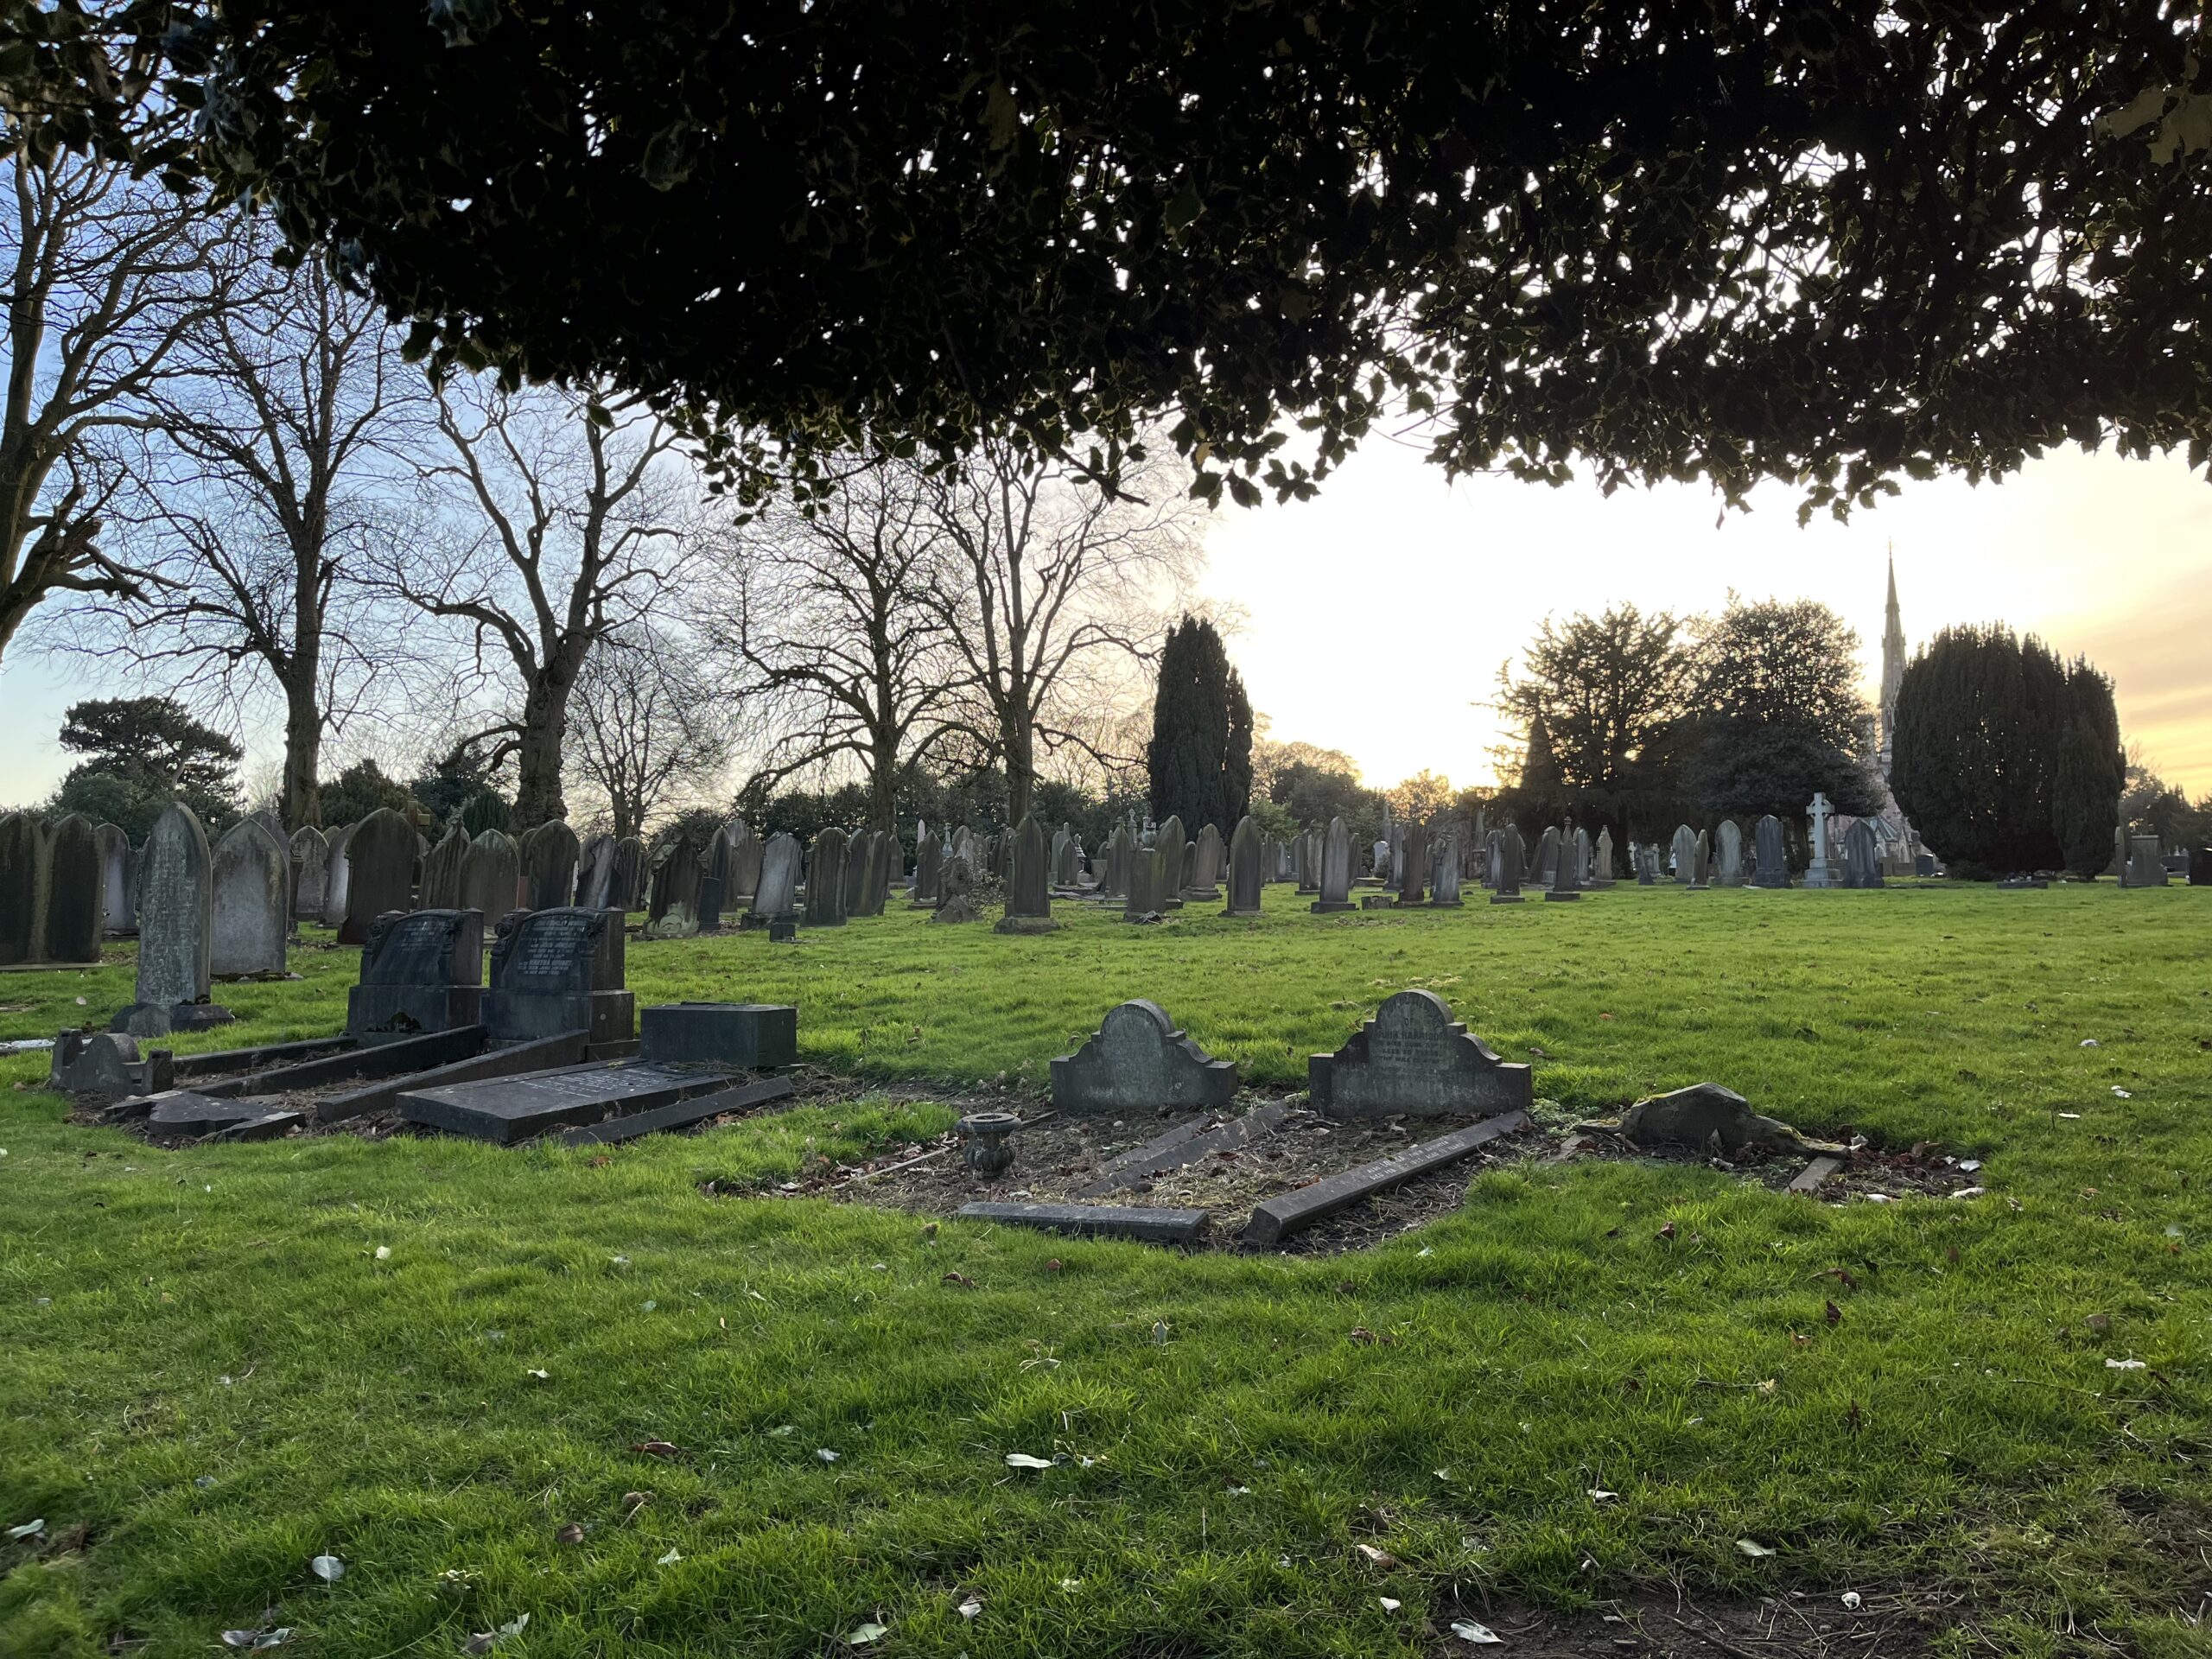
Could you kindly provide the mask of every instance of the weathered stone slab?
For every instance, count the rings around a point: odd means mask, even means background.
[[[1395,994],[1334,1054],[1317,1054],[1309,1058],[1309,1086],[1315,1109],[1338,1118],[1506,1112],[1533,1104],[1532,1075],[1529,1065],[1505,1062],[1452,1016],[1449,1007],[1433,992],[1414,988]]]
[[[1217,1107],[1229,1104],[1236,1086],[1236,1071],[1232,1062],[1215,1060],[1176,1027],[1159,1005],[1141,999],[1124,1002],[1107,1014],[1098,1032],[1074,1055],[1055,1058],[1051,1065],[1055,1108],[1070,1112],[1147,1109],[1166,1107]]]
[[[305,1115],[299,1110],[286,1109],[264,1109],[259,1115],[234,1122],[215,1133],[214,1139],[227,1142],[256,1141],[278,1138],[296,1128],[304,1127]]]
[[[592,1057],[582,1032],[570,1032],[537,1042],[492,1048],[438,1065],[432,1061],[427,1046],[410,1055],[418,1065],[345,1093],[326,1096],[316,1103],[314,1115],[318,1122],[333,1122],[394,1109],[400,1093],[454,1084],[516,1076],[580,1065]]]
[[[560,1138],[568,1146],[613,1144],[635,1139],[645,1135],[683,1128],[725,1113],[743,1110],[796,1095],[796,1084],[790,1079],[779,1077],[686,1099],[664,1106],[566,1130]]]
[[[547,1132],[656,1108],[728,1087],[733,1079],[726,1073],[665,1067],[641,1062],[620,1062],[512,1077],[406,1090],[398,1096],[398,1110],[409,1122],[474,1138],[509,1145]]]
[[[372,924],[364,944],[359,983],[349,990],[346,1032],[365,1044],[385,1042],[431,1032],[480,1024],[481,1019],[482,917],[475,909],[442,909],[381,916]]]
[[[776,1069],[797,1063],[797,1009],[794,1006],[689,1001],[646,1007],[639,1020],[640,1054],[650,1062],[707,1064],[751,1071]]]
[[[257,1099],[218,1098],[195,1090],[179,1089],[147,1098],[146,1121],[149,1128],[159,1134],[193,1136],[206,1135],[264,1116],[274,1109],[268,1101]]]
[[[1814,1159],[1800,1174],[1790,1181],[1786,1190],[1791,1193],[1812,1194],[1843,1166],[1843,1160],[1831,1156],[1821,1156]]]
[[[1046,1203],[978,1203],[965,1204],[956,1213],[957,1218],[1023,1226],[1072,1236],[1121,1237],[1151,1243],[1191,1245],[1201,1236],[1209,1223],[1210,1211],[1201,1209],[1169,1209]]]
[[[1074,1192],[1073,1197],[1089,1198],[1117,1191],[1151,1175],[1182,1168],[1220,1152],[1234,1150],[1270,1134],[1287,1113],[1287,1106],[1270,1103],[1223,1122],[1211,1117],[1200,1117],[1109,1161],[1092,1181]]]
[[[1488,1143],[1529,1126],[1528,1113],[1516,1110],[1436,1138],[1387,1158],[1354,1168],[1259,1205],[1241,1236],[1245,1243],[1268,1247],[1332,1214],[1386,1190],[1466,1158]]]

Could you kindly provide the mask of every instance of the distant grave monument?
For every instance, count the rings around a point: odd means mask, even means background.
[[[519,849],[511,836],[496,828],[482,830],[471,838],[460,860],[459,907],[480,912],[486,926],[494,928],[505,915],[522,907]]]
[[[463,896],[463,873],[472,840],[467,830],[457,823],[435,843],[423,862],[422,880],[417,897],[420,907],[425,910],[447,910],[461,908]]]
[[[1717,861],[1713,880],[1715,886],[1734,887],[1745,885],[1745,877],[1741,828],[1732,818],[1723,818],[1717,830]]]
[[[1779,818],[1771,814],[1762,817],[1755,829],[1755,864],[1751,885],[1764,888],[1789,888],[1792,884],[1788,861],[1785,826]]]
[[[688,836],[681,836],[664,846],[653,864],[645,937],[656,939],[694,937],[701,929],[700,908],[702,873],[700,850]]]
[[[1058,927],[1051,914],[1049,849],[1042,827],[1033,814],[1026,816],[1011,834],[1013,856],[1004,915],[995,928],[1000,932],[1044,932]]]
[[[47,845],[48,887],[43,916],[43,958],[57,963],[99,962],[101,935],[103,869],[98,835],[90,819],[73,812],[59,820],[48,832]]]
[[[535,910],[569,906],[573,903],[581,847],[575,830],[563,819],[549,819],[525,833],[519,845],[522,907]]]
[[[136,932],[136,912],[131,889],[131,851],[126,834],[112,823],[103,823],[95,829],[101,863],[101,929],[105,937],[130,936]]]
[[[844,906],[844,881],[849,848],[848,839],[842,830],[831,826],[817,833],[808,861],[803,925],[811,928],[844,925],[846,919]]]
[[[1262,838],[1255,821],[1249,815],[1240,819],[1230,836],[1228,874],[1229,896],[1224,915],[1234,918],[1258,917],[1262,912]]]
[[[1855,890],[1885,887],[1879,844],[1870,820],[1856,817],[1843,836],[1844,874],[1843,886]]]
[[[799,915],[797,897],[801,855],[797,841],[788,834],[778,833],[765,843],[761,868],[753,900],[742,925],[749,929],[765,927],[774,922],[795,922]]]

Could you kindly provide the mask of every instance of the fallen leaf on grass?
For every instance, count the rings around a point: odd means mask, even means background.
[[[1677,1232],[1675,1224],[1670,1220],[1662,1225],[1656,1236],[1661,1239],[1670,1241],[1675,1238]]]
[[[227,1648],[253,1650],[264,1650],[282,1646],[295,1634],[291,1626],[260,1630],[226,1630],[220,1633],[220,1641]]]
[[[1041,1470],[1053,1468],[1055,1465],[1052,1459],[1039,1458],[1024,1452],[1011,1452],[1005,1455],[1004,1461],[1007,1466],[1020,1469]]]
[[[1045,1270],[1052,1273],[1058,1273],[1063,1270],[1063,1264],[1058,1257],[1048,1260],[1045,1266]]]
[[[1354,1326],[1349,1333],[1350,1340],[1362,1345],[1396,1345],[1396,1337],[1388,1332],[1379,1334],[1365,1326]]]
[[[1498,1644],[1503,1640],[1486,1626],[1471,1620],[1459,1620],[1452,1623],[1450,1627],[1452,1634],[1466,1642],[1480,1644]]]
[[[1825,1304],[1824,1316],[1827,1323],[1832,1326],[1840,1325],[1843,1318],[1842,1310],[1832,1300]]]
[[[949,1271],[943,1275],[941,1282],[969,1288],[975,1288],[975,1281],[969,1276],[957,1271]]]
[[[342,1579],[346,1571],[345,1564],[334,1555],[320,1554],[311,1560],[309,1564],[311,1571],[325,1582],[334,1584]]]
[[[500,1640],[519,1636],[530,1623],[530,1615],[524,1613],[492,1631],[474,1633],[463,1646],[464,1654],[480,1655],[489,1652]]]
[[[652,1500],[654,1495],[651,1491],[633,1491],[626,1493],[621,1501],[621,1510],[626,1519],[630,1517]]]
[[[1356,1552],[1366,1563],[1378,1570],[1388,1571],[1396,1567],[1399,1562],[1392,1554],[1376,1546],[1366,1543],[1361,1543],[1355,1546]]]
[[[683,1559],[677,1548],[672,1547],[657,1560],[657,1565],[664,1566],[671,1566],[678,1563]]]
[[[585,1530],[582,1524],[573,1522],[562,1526],[555,1535],[557,1542],[572,1545],[582,1544],[585,1535]]]
[[[848,1646],[856,1647],[873,1643],[887,1633],[888,1627],[880,1623],[868,1622],[857,1626],[845,1636],[844,1640]]]
[[[1846,1290],[1855,1291],[1860,1287],[1858,1279],[1845,1268],[1836,1267],[1815,1274],[1815,1278],[1830,1277],[1835,1279]]]
[[[634,1452],[665,1459],[674,1459],[682,1455],[681,1447],[663,1440],[653,1439],[634,1443],[631,1448]]]
[[[1739,1538],[1735,1542],[1735,1547],[1739,1553],[1751,1559],[1763,1559],[1771,1557],[1776,1554],[1776,1550],[1749,1539]]]
[[[17,1541],[41,1534],[45,1529],[45,1520],[41,1517],[6,1529],[5,1536],[10,1541]]]

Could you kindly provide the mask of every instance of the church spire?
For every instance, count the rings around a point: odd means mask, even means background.
[[[1894,566],[1894,543],[1889,544],[1885,622],[1884,632],[1879,738],[1881,769],[1887,777],[1893,749],[1896,704],[1904,673],[1907,646],[1902,626]]]

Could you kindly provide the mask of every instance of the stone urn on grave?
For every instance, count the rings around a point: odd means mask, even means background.
[[[1009,1136],[1022,1122],[1017,1114],[1003,1111],[984,1111],[967,1115],[955,1125],[963,1141],[963,1162],[972,1173],[987,1179],[995,1179],[1009,1171],[1014,1160]]]

